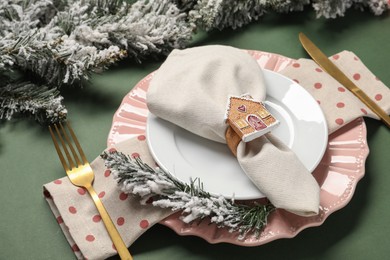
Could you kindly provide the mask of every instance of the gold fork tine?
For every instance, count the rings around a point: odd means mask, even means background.
[[[48,127],[56,150],[63,166],[72,184],[85,188],[91,196],[99,212],[108,233],[112,240],[121,259],[131,260],[133,259],[114,224],[113,223],[107,211],[98,196],[92,185],[94,178],[94,174],[92,169],[69,123],[65,123],[65,125],[58,123]],[[77,149],[77,152],[73,145],[72,140]],[[60,144],[61,144],[63,152],[61,150]]]
[[[70,123],[66,122],[69,131],[76,146],[81,157],[83,161],[83,164],[88,163],[88,162],[84,153],[80,145],[76,136],[73,131],[73,130],[70,125]],[[77,157],[76,157],[78,161],[79,164],[81,164]],[[73,153],[74,152],[73,147],[71,147]]]
[[[72,142],[69,136],[62,123],[59,123],[62,133],[64,137],[68,144],[70,150],[77,165],[81,165],[87,163],[87,160],[84,160],[85,157],[82,149],[78,142],[78,141],[72,130],[72,129],[69,123],[67,122],[65,122],[66,125],[69,132],[70,132],[73,142],[75,143],[79,153],[83,159],[83,163],[81,163],[81,162],[78,155],[75,150],[72,144]]]
[[[58,144],[57,138],[56,138],[51,125],[50,127],[49,125],[49,129],[54,145],[56,150],[62,164],[66,172],[70,170],[68,166],[61,150]],[[54,125],[55,128],[58,136],[58,132],[59,133],[56,125]]]
[[[62,146],[62,148],[65,154],[68,161],[70,167],[69,168],[71,169],[75,167],[75,164],[68,150],[67,146],[71,147],[71,143],[69,139],[66,135],[66,133],[61,123],[59,123],[59,127],[56,125],[54,125],[57,135],[58,139],[59,139]],[[67,144],[64,140],[63,136],[64,136],[67,142]],[[61,130],[59,129],[60,127],[61,129]],[[61,131],[62,130],[64,131]]]

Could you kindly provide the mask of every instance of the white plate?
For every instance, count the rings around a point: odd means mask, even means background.
[[[229,198],[233,197],[240,200],[262,198],[264,196],[245,174],[240,167],[237,161],[228,149],[226,145],[211,141],[191,133],[173,124],[159,118],[149,113],[147,121],[147,128],[146,132],[149,147],[152,155],[160,167],[182,181],[187,182],[199,178],[203,185],[204,189],[212,194],[219,194]],[[266,99],[268,108],[278,119],[281,123],[272,133],[287,145],[298,157],[309,171],[313,171],[321,160],[327,146],[328,136],[326,121],[322,111],[317,102],[305,89],[295,82],[273,71],[263,70],[267,93]]]

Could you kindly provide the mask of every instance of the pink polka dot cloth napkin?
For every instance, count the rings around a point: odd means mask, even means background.
[[[66,176],[44,185],[44,195],[58,223],[75,254],[78,259],[104,259],[117,254],[92,200],[85,190],[71,184]],[[317,64],[307,59],[289,60],[283,63],[284,70],[278,70],[284,75],[295,80],[314,96],[323,110],[328,123],[329,134],[358,117],[365,116],[377,118],[371,111],[352,94],[326,73],[321,70]],[[122,237],[129,247],[135,240],[152,226],[173,213],[172,211],[155,207],[148,205],[144,206],[140,204],[137,198],[122,192],[118,187],[110,172],[104,165],[103,160],[98,157],[91,164],[95,174],[94,186]],[[388,113],[390,113],[390,90],[377,78],[372,74],[354,53],[345,51],[331,57],[332,61],[344,71],[362,89]],[[115,149],[133,156],[139,156],[151,166],[155,164],[149,152],[144,136],[140,135],[136,138],[130,139],[116,145]],[[281,62],[285,60],[281,55]]]
[[[338,82],[320,68],[314,61],[307,59],[298,59],[289,66],[280,72],[282,74],[296,81],[308,91],[317,101],[320,105],[324,113],[329,129],[329,133],[332,133],[341,127],[347,124],[358,117],[364,116],[379,119],[377,115],[375,114],[355,96]],[[340,53],[332,56],[329,58],[360,88],[383,109],[389,114],[390,112],[390,90],[374,75],[369,70],[360,60],[355,54],[349,51],[344,51]]]
[[[78,259],[105,259],[117,253],[91,197],[85,189],[77,187],[70,183],[68,176],[54,181],[44,185],[44,195],[57,221],[72,249]],[[117,228],[126,245],[130,246],[139,236],[149,228],[161,220],[173,213],[170,209],[163,209],[149,205],[141,205],[138,199],[121,191],[118,187],[116,182],[112,176],[110,171],[105,167],[103,159],[99,156],[90,164],[95,174],[94,188]],[[141,157],[143,161],[150,165],[155,165],[146,143],[145,136],[142,135],[137,138],[131,139],[117,145],[116,148],[112,148],[135,157]]]

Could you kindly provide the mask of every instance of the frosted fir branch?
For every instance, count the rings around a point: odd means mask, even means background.
[[[41,13],[51,8],[56,11],[56,6],[49,1],[43,1],[45,4],[39,12],[30,9],[31,5],[39,9],[34,2],[29,6],[22,5],[18,0],[15,4],[7,7],[6,12],[0,13],[1,26],[4,30],[4,37],[0,42],[0,67],[27,71],[43,79],[48,85],[63,84],[70,84],[83,79],[88,79],[90,73],[101,72],[110,65],[127,56],[139,60],[148,55],[159,54],[166,54],[174,48],[183,48],[190,41],[193,31],[193,26],[189,25],[185,19],[186,15],[182,13],[168,0],[156,2],[143,0],[130,5],[123,1],[95,0],[87,1],[67,1],[55,14],[47,25],[35,29],[42,18]],[[33,19],[28,21],[29,16]]]
[[[265,13],[267,4],[265,0],[245,1],[235,0],[231,1],[215,0],[198,0],[193,10],[189,11],[189,20],[205,30],[217,29],[221,30],[228,27],[235,29],[256,20]]]
[[[326,18],[336,18],[340,16],[343,16],[347,9],[348,9],[352,6],[354,1],[352,0],[341,1],[335,0],[326,0],[322,1],[314,1],[313,6],[313,7],[317,14],[317,18],[322,16]],[[360,1],[358,2],[362,2],[364,1]]]
[[[371,11],[373,13],[376,15],[381,15],[386,11],[384,10],[390,9],[390,2],[387,0],[370,0],[367,5]]]
[[[45,59],[58,61],[58,66],[66,66],[66,73],[56,74],[50,76],[62,76],[61,81],[69,83],[84,77],[87,71],[94,72],[103,70],[110,64],[128,55],[139,60],[148,55],[159,54],[166,54],[174,48],[183,48],[190,41],[194,28],[185,21],[186,14],[180,13],[174,4],[167,0],[155,2],[143,0],[130,5],[123,1],[96,0],[82,1],[63,1],[67,4],[57,10],[55,5],[49,1],[41,1],[47,4],[39,12],[31,10],[30,6],[14,0],[14,4],[6,7],[6,12],[0,13],[0,23],[4,33],[4,37],[0,42],[0,49],[7,60],[0,62],[0,66],[10,65],[15,67],[23,60],[36,60],[38,54],[49,52]],[[35,28],[42,18],[38,14],[51,8],[57,11],[48,24],[39,28]],[[31,63],[20,64],[23,70],[34,70],[37,75],[44,75],[41,70],[45,66],[27,66]],[[39,10],[38,6],[32,1],[31,5]],[[31,29],[36,30],[33,37]],[[59,68],[53,71],[64,71]],[[28,22],[26,17],[32,17]]]
[[[375,15],[379,15],[390,8],[388,0],[350,0],[344,1],[328,0],[172,0],[151,1],[147,0],[130,1],[116,0],[0,0],[0,77],[10,73],[20,74],[13,82],[8,81],[9,86],[19,86],[20,82],[28,84],[47,86],[48,89],[71,85],[80,85],[94,73],[100,73],[118,61],[127,57],[139,61],[148,56],[156,56],[168,54],[172,49],[187,47],[195,30],[199,28],[208,30],[240,27],[258,19],[267,12],[289,12],[302,10],[304,6],[312,5],[318,17],[333,18],[344,15],[347,9],[353,7],[371,10]],[[15,110],[0,107],[5,115]],[[21,113],[31,105],[19,105]],[[27,109],[26,114],[31,113]]]
[[[344,15],[349,8],[354,7],[361,10],[368,9],[376,15],[380,15],[384,12],[390,8],[390,4],[389,4],[388,0],[347,0],[343,1],[335,0],[313,0],[312,3],[313,8],[316,12],[318,18],[323,17],[328,19],[330,18],[335,19],[335,18],[344,16]]]
[[[388,0],[348,0],[344,1],[334,0],[248,0],[201,0],[195,1],[187,0],[177,1],[180,5],[184,6],[184,10],[187,8],[191,22],[206,30],[230,28],[236,29],[256,20],[268,12],[272,12],[283,13],[303,10],[305,6],[311,5],[315,11],[318,17],[332,18],[336,18],[344,15],[347,10],[353,6],[360,9],[368,9],[376,15],[380,15],[390,8]],[[197,4],[191,5],[194,1]]]
[[[58,121],[65,120],[67,115],[67,111],[62,103],[63,98],[59,95],[59,91],[55,89],[40,85],[37,85],[30,82],[20,82],[16,83],[10,83],[0,86],[0,119],[4,120],[9,120],[18,116],[31,117],[41,124],[54,123]]]
[[[132,158],[120,152],[115,151],[111,152],[105,152],[100,156],[105,160],[105,164],[112,172],[123,192],[139,196],[141,203],[145,204],[152,197],[153,199],[152,205],[164,208],[170,208],[174,211],[179,210],[183,211],[182,221],[188,223],[209,217],[211,222],[216,224],[219,228],[228,227],[230,232],[239,231],[240,235],[239,239],[243,239],[248,234],[253,232],[257,238],[260,234],[261,230],[266,226],[268,216],[275,208],[270,204],[262,205],[257,203],[251,206],[242,204],[235,204],[233,200],[228,200],[221,196],[216,196],[211,194],[204,190],[199,180],[191,181],[189,184],[182,182],[160,168],[153,169],[139,158]]]
[[[27,90],[33,84],[46,86],[50,89],[71,85],[81,85],[84,81],[89,79],[92,73],[100,73],[113,64],[124,58],[132,58],[138,61],[148,56],[167,54],[174,48],[183,48],[189,43],[195,26],[186,20],[187,15],[183,13],[170,0],[155,1],[141,0],[131,3],[121,0],[85,0],[81,1],[71,0],[0,0],[0,77],[11,73],[20,75],[9,83],[7,90],[12,92],[11,86],[20,86],[20,82],[34,82],[25,86]],[[30,108],[32,104],[21,105],[22,99],[11,102],[12,98],[6,100],[12,104],[17,103],[22,114],[24,109]],[[3,112],[3,118],[7,118],[17,110],[0,106]],[[40,88],[34,88],[30,93],[34,93]],[[26,109],[25,114],[32,113]]]

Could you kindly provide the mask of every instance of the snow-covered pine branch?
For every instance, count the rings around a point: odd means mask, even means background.
[[[40,100],[47,104],[58,104],[58,95],[49,95],[45,89],[59,88],[70,85],[80,85],[94,73],[102,72],[110,66],[125,57],[139,61],[148,56],[165,55],[175,48],[183,48],[188,45],[195,30],[200,29],[208,30],[240,27],[257,20],[268,12],[282,13],[302,10],[306,6],[312,6],[318,17],[333,18],[343,16],[349,8],[354,7],[364,10],[368,9],[377,16],[390,8],[388,0],[258,0],[163,0],[159,1],[141,0],[136,1],[110,0],[0,0],[0,77],[8,77],[7,81],[0,82],[0,91],[9,95],[1,97],[8,102],[0,103],[0,119],[9,119],[21,114],[36,118],[34,110],[24,110],[28,107],[41,107],[40,111],[44,111],[46,106],[41,106],[42,103],[35,103],[33,96],[40,90],[39,86],[43,85]],[[26,82],[25,94],[30,104],[22,105],[24,99],[18,99],[19,109],[10,109],[10,102],[19,91],[21,82]],[[44,115],[60,115],[47,112],[41,113],[40,122],[45,122]],[[56,110],[61,111],[63,107],[61,100]],[[56,119],[52,117],[46,121],[51,122]],[[56,120],[65,119],[66,114]],[[28,88],[32,84],[36,88]]]
[[[12,75],[7,82],[0,82],[0,91],[10,94],[6,98],[8,103],[0,103],[0,119],[10,119],[17,115],[29,115],[36,118],[34,111],[24,109],[30,107],[40,107],[44,109],[39,102],[35,103],[33,96],[37,94],[40,84],[49,89],[69,85],[81,84],[83,80],[88,80],[91,73],[101,72],[117,61],[126,57],[140,61],[144,57],[169,53],[174,48],[182,48],[186,46],[192,37],[194,26],[186,21],[186,14],[180,12],[176,5],[169,0],[155,1],[140,0],[132,4],[119,0],[85,0],[81,1],[69,0],[32,0],[28,1],[20,0],[0,0],[0,76],[7,76]],[[30,82],[23,88],[25,97],[32,96],[28,99],[30,104],[12,110],[3,104],[9,104],[14,97],[12,93],[21,91],[12,89],[12,85],[20,87],[21,82]],[[40,101],[45,100],[46,104],[55,103],[60,99],[42,90]],[[48,110],[41,115],[50,114]],[[36,88],[30,88],[32,83]],[[19,99],[20,105],[24,99]],[[48,118],[48,122],[54,120]]]
[[[239,231],[241,235],[240,238],[244,238],[249,233],[258,236],[263,228],[267,223],[267,217],[275,208],[270,204],[260,204],[256,203],[252,205],[239,204],[220,196],[212,195],[203,189],[200,180],[193,180],[189,184],[182,182],[160,168],[153,169],[139,158],[132,158],[122,153],[115,151],[102,153],[101,157],[105,160],[106,167],[110,169],[122,191],[126,193],[136,195],[140,197],[140,203],[144,204],[153,197],[152,205],[164,208],[170,208],[174,211],[180,210],[183,212],[182,221],[188,223],[208,217],[212,223],[216,223],[218,227],[227,227],[231,232],[235,231]]]

